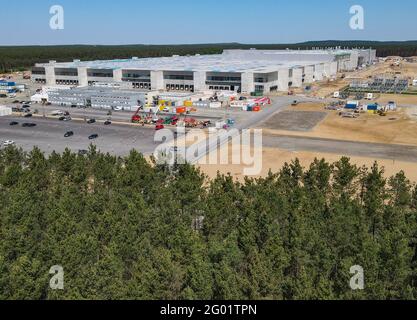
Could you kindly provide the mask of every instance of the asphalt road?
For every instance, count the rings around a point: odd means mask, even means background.
[[[44,116],[50,117],[52,112],[56,110],[67,111],[70,113],[73,118],[87,119],[92,118],[99,120],[106,120],[110,118],[113,121],[122,122],[126,122],[130,123],[132,115],[134,114],[134,112],[128,111],[112,111],[111,117],[107,114],[109,110],[90,108],[75,108],[60,106],[53,106],[55,105],[46,106],[38,104],[34,104],[29,107],[33,111],[37,109],[39,115]],[[217,114],[212,111],[214,110],[207,109],[189,115],[189,117],[198,119],[216,121],[222,118],[222,114]],[[174,114],[165,113],[161,112],[158,116],[171,116]]]
[[[64,122],[52,119],[34,118],[27,119],[20,117],[0,117],[0,142],[10,140],[15,141],[16,145],[26,151],[32,150],[34,146],[38,146],[44,153],[49,154],[53,151],[62,152],[67,148],[75,152],[82,149],[88,149],[90,144],[95,144],[100,151],[120,156],[127,155],[133,148],[146,155],[153,153],[157,145],[154,141],[155,130],[150,128],[114,125],[106,126],[102,123],[90,124],[72,121],[68,122]],[[38,124],[33,128],[23,128],[21,124],[25,122]],[[74,131],[74,136],[65,139],[64,134],[68,131]],[[93,134],[97,134],[100,136],[95,140],[89,140],[88,137]],[[18,126],[9,126],[11,121],[19,122]]]
[[[302,151],[322,153],[328,153],[347,156],[355,156],[379,159],[391,159],[396,161],[417,162],[417,147],[404,145],[397,145],[370,143],[326,139],[288,136],[263,136],[263,146],[266,147],[277,148],[292,151]]]
[[[100,151],[122,156],[128,154],[130,150],[135,149],[147,155],[153,153],[158,144],[153,141],[155,132],[153,128],[134,127],[125,125],[114,125],[106,126],[101,122],[89,125],[85,123],[76,121],[62,122],[55,119],[42,118],[0,117],[0,141],[11,140],[15,141],[16,145],[29,152],[35,145],[48,154],[54,151],[61,152],[68,148],[75,152],[81,149],[88,149],[90,144],[96,145]],[[417,147],[411,146],[368,143],[349,141],[287,136],[263,136],[263,146],[293,151],[303,151],[365,157],[377,159],[390,159],[400,161],[417,162]],[[265,107],[261,113],[243,113],[236,125],[237,130],[253,127],[262,122],[277,116],[295,99],[302,101],[311,99],[296,97],[279,97],[274,99],[274,103],[270,106]],[[99,110],[76,110],[83,114],[102,120],[108,118]],[[32,122],[38,125],[33,128],[24,128],[20,125],[25,122]],[[74,131],[74,137],[64,138],[64,134],[68,131]],[[129,119],[130,113],[117,113],[123,119]],[[87,139],[92,134],[99,134],[98,139],[94,140]],[[9,126],[10,121],[19,121],[19,126]],[[49,111],[62,108],[47,107]],[[77,117],[74,111],[72,116]]]

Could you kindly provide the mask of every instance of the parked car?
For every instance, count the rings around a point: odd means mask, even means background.
[[[69,131],[65,133],[64,137],[66,138],[70,137],[74,135],[74,132],[73,131]]]
[[[90,139],[88,140],[93,140],[98,138],[98,134],[93,134],[88,137]]]
[[[84,155],[88,154],[88,151],[86,150],[81,149],[79,150],[78,151],[78,155]]]
[[[15,142],[11,140],[8,140],[3,142],[3,146],[7,147],[8,146],[14,145],[15,143]]]
[[[164,125],[160,124],[157,124],[155,128],[156,132],[157,131],[161,130],[165,128]]]
[[[38,125],[34,123],[24,123],[23,122],[22,127],[28,127],[28,128],[32,127],[36,127]]]
[[[114,107],[114,110],[117,111],[121,111],[124,109],[121,107]]]
[[[25,118],[29,118],[33,116],[31,113],[28,113],[23,116]]]
[[[10,122],[10,126],[15,126],[19,124],[19,123],[15,121],[11,121],[13,122]]]
[[[64,112],[60,110],[56,110],[52,112],[51,115],[54,116],[63,116],[64,114]]]
[[[92,124],[96,123],[96,120],[94,119],[89,119],[87,122],[87,124]]]
[[[104,125],[111,125],[112,122],[110,120],[106,120],[104,123]]]

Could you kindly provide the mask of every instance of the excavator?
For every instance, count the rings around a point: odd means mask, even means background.
[[[381,109],[379,110],[378,111],[378,115],[383,117],[387,116],[387,113],[385,109]]]
[[[142,118],[139,114],[142,109],[139,107],[132,117],[131,120],[132,123],[139,123],[142,119]]]

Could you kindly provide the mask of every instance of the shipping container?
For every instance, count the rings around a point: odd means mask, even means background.
[[[370,111],[375,111],[379,110],[379,105],[377,104],[371,104],[367,106],[367,110]]]
[[[208,108],[210,106],[210,102],[208,101],[197,101],[199,102],[194,102],[193,106],[195,107],[204,108]]]
[[[347,101],[347,103],[345,107],[347,109],[357,109],[359,106],[359,101]]]
[[[12,108],[4,106],[0,106],[0,116],[8,116],[12,115]]]

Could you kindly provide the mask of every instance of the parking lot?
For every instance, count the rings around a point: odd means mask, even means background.
[[[26,151],[32,150],[34,146],[38,146],[45,154],[50,154],[52,151],[61,152],[68,148],[74,152],[87,149],[92,144],[96,146],[100,151],[120,156],[127,155],[133,148],[146,155],[152,154],[157,144],[154,143],[154,136],[155,130],[150,128],[114,125],[106,126],[101,122],[90,124],[75,121],[63,122],[56,119],[30,118],[28,119],[21,117],[0,117],[0,142],[9,140],[14,141],[16,145]],[[23,123],[35,123],[37,127],[29,128],[22,127]],[[67,131],[74,131],[74,136],[66,138],[64,136]],[[94,140],[89,140],[89,135],[97,134],[98,138]],[[13,126],[9,126],[14,120],[20,124]]]

